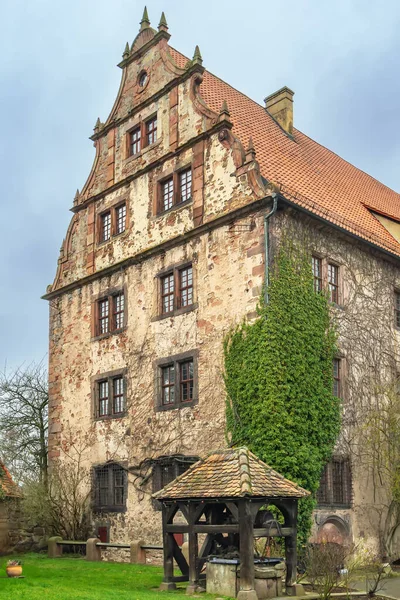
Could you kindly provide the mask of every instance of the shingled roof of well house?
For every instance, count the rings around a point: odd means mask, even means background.
[[[14,498],[21,497],[22,493],[20,489],[16,483],[12,479],[11,475],[5,465],[0,461],[0,485],[3,492],[6,498]]]
[[[252,497],[287,498],[299,498],[309,495],[307,491],[284,477],[260,460],[244,446],[240,448],[214,451],[205,458],[198,461],[185,472],[152,496],[157,499],[219,498]]]
[[[287,134],[268,113],[265,108],[206,70],[199,91],[204,100],[211,109],[218,113],[226,99],[233,124],[233,132],[246,148],[250,137],[252,137],[261,173],[267,180],[280,186],[282,195],[295,204],[344,229],[400,257],[400,244],[379,221],[372,213],[376,212],[400,222],[400,195],[307,136],[294,127],[292,138]],[[174,49],[170,48],[171,55],[179,67],[184,67],[188,59]]]

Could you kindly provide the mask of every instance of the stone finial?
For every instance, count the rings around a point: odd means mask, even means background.
[[[223,121],[230,122],[230,113],[228,107],[227,101],[225,100],[224,100],[221,107],[218,118],[218,121],[221,122]]]
[[[94,127],[94,132],[97,133],[98,133],[99,129],[100,129],[101,123],[100,118],[98,117]]]
[[[158,27],[158,31],[168,31],[168,26],[164,12],[162,12],[160,20]]]
[[[249,138],[248,146],[246,152],[246,162],[251,162],[255,160],[256,153],[252,137]]]
[[[194,53],[192,60],[192,64],[198,64],[202,65],[203,60],[201,55],[200,50],[198,45],[196,45]]]
[[[80,194],[79,189],[77,189],[74,198],[73,204],[76,205],[78,202]]]
[[[144,9],[142,19],[140,23],[141,27],[141,31],[142,30],[149,27],[150,25],[150,21],[148,15],[147,8],[145,5]]]
[[[125,46],[125,48],[122,57],[123,59],[127,59],[129,57],[130,51],[130,47],[128,41]]]

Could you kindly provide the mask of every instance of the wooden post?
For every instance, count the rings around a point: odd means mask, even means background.
[[[172,590],[176,589],[176,585],[173,581],[173,573],[174,569],[173,562],[173,533],[169,533],[166,531],[167,521],[168,506],[163,504],[162,507],[163,542],[163,558],[164,574],[163,581],[160,586],[160,590]]]
[[[294,532],[292,535],[285,537],[285,542],[286,574],[286,588],[289,588],[296,583],[297,573],[297,523],[298,501],[297,500],[285,501],[286,514],[285,515],[285,526],[288,526],[292,528]],[[287,593],[291,591],[288,589]]]
[[[55,536],[48,539],[48,557],[51,558],[61,557],[63,552],[62,545],[61,547],[60,542],[62,542],[62,537],[58,536]]]
[[[189,504],[189,518],[188,525],[189,529],[188,533],[189,539],[189,584],[186,590],[186,594],[192,594],[197,592],[199,585],[198,560],[198,536],[194,529],[197,510],[197,506],[193,502]]]
[[[130,562],[134,564],[146,564],[146,551],[142,547],[145,543],[141,540],[131,542],[130,547]]]
[[[240,560],[240,590],[237,596],[238,600],[259,600],[255,589],[254,560],[254,545],[253,522],[253,517],[249,501],[245,499],[242,499],[238,502],[239,514]]]

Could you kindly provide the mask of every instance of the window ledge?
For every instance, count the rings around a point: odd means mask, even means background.
[[[316,509],[322,511],[322,510],[326,511],[339,510],[349,510],[353,507],[352,506],[351,504],[337,504],[332,503],[328,504],[317,504]]]
[[[119,420],[124,418],[128,416],[126,411],[123,413],[116,414],[101,416],[95,416],[93,420],[96,422],[100,422],[110,420]]]
[[[124,161],[125,164],[127,164],[134,160],[138,158],[147,152],[155,148],[161,144],[163,137],[162,139],[162,136],[156,140],[156,142],[146,146],[143,148],[137,153],[133,155],[128,156]]]
[[[151,319],[151,322],[154,322],[162,320],[169,318],[172,318],[192,311],[198,308],[198,303],[196,302],[189,306],[183,307],[179,309],[177,309],[171,312],[159,315],[156,316]]]
[[[188,200],[175,204],[170,208],[167,210],[160,212],[158,212],[150,218],[153,220],[158,219],[178,210],[189,206],[193,204],[193,197],[192,197]]]
[[[127,511],[127,507],[125,506],[121,507],[111,506],[94,506],[93,509],[92,509],[94,513],[122,513]]]
[[[108,338],[112,336],[120,334],[127,330],[127,326],[124,326],[124,327],[113,331],[98,335],[91,338],[91,342],[97,341]]]
[[[161,405],[156,406],[156,412],[161,412],[165,411],[172,410],[187,408],[191,408],[198,403],[198,398],[195,398],[189,402],[181,402],[177,404]]]
[[[128,235],[128,229],[125,229],[123,232],[117,233],[112,234],[109,239],[97,242],[97,248],[99,248],[103,246],[105,246],[113,241],[117,238],[121,237],[121,238],[127,235]]]

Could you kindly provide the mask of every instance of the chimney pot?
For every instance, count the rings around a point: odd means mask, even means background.
[[[274,93],[265,98],[265,107],[267,111],[282,128],[291,136],[293,132],[293,100],[294,92],[285,86]]]

